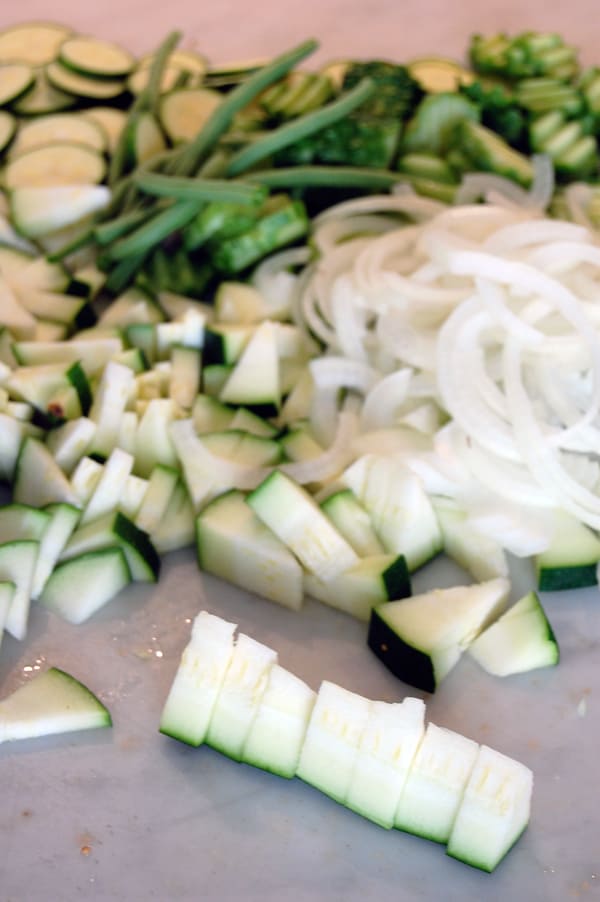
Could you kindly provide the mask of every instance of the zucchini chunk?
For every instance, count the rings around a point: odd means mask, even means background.
[[[538,597],[535,592],[530,592],[518,601],[495,622],[480,634],[469,647],[468,652],[487,672],[499,676],[504,676],[558,664],[560,654],[557,640]]]
[[[521,763],[483,745],[480,749],[448,839],[447,854],[480,869],[491,872],[519,838],[529,822],[533,781],[532,771]]]
[[[195,618],[189,643],[184,650],[173,682],[162,712],[159,731],[192,746],[199,746],[204,742],[217,698],[233,653],[236,625],[202,610]]]
[[[509,590],[509,583],[506,579],[499,578],[479,584],[436,590],[417,596],[376,606],[372,611],[367,642],[370,648],[396,677],[413,686],[432,693],[456,663],[464,650],[487,625],[499,616],[504,608]]]
[[[84,553],[58,564],[48,579],[40,596],[40,602],[72,624],[81,624],[117,595],[132,579],[125,555],[120,547],[112,546]]]
[[[112,720],[109,711],[89,689],[71,675],[57,668],[53,667],[37,675],[0,702],[0,742],[40,737],[46,735],[111,726]]]

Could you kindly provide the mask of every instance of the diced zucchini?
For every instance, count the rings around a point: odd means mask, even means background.
[[[405,559],[401,556],[381,554],[363,558],[354,565],[329,581],[325,582],[308,573],[304,574],[304,587],[307,594],[322,602],[345,612],[368,623],[373,607],[385,602],[406,597],[411,594],[410,577]]]
[[[196,521],[198,563],[201,568],[249,591],[295,610],[301,607],[303,599],[302,570],[296,559],[286,547],[258,518],[246,502],[243,493],[233,490],[218,497],[205,507]]]
[[[205,611],[201,611],[194,620],[190,641],[184,650],[160,718],[160,732],[193,746],[199,746],[204,742],[218,696],[233,653],[235,625]]]
[[[508,568],[506,554],[501,545],[492,538],[478,531],[468,522],[466,513],[448,499],[436,498],[433,503],[442,535],[444,552],[467,571],[477,581],[483,581],[497,577],[508,577]]]
[[[37,675],[0,702],[0,742],[40,737],[46,735],[111,726],[112,722],[110,712],[87,687],[66,672],[53,667]]]
[[[306,683],[276,663],[270,671],[267,685],[258,710],[244,744],[242,752],[242,759],[249,764],[290,779],[295,776],[316,694]]]
[[[448,839],[468,781],[474,766],[479,748],[475,741],[429,722],[423,739],[416,752],[400,797],[394,820],[395,827],[444,844]]]
[[[247,502],[257,515],[295,554],[306,569],[325,582],[331,580],[358,562],[358,557],[352,548],[324,515],[309,493],[280,471],[275,470],[248,496]]]
[[[498,578],[484,583],[468,586],[434,590],[424,594],[380,605],[372,610],[367,645],[400,680],[432,693],[436,687],[455,665],[465,649],[488,624],[498,617],[504,608],[509,590],[508,580]]]
[[[0,545],[0,581],[14,583],[15,589],[3,627],[17,639],[21,640],[25,638],[30,605],[31,591],[35,568],[40,542],[32,540],[13,540]]]
[[[600,559],[600,541],[594,532],[571,515],[565,512],[554,513],[552,539],[549,548],[535,557],[537,585],[540,591],[553,591],[597,585],[597,566]]]
[[[243,405],[266,416],[275,415],[280,407],[281,393],[277,339],[276,331],[273,323],[266,321],[257,326],[219,394],[219,399],[225,403]]]
[[[366,698],[325,680],[320,686],[308,726],[297,769],[297,776],[341,803],[345,803],[349,790],[363,735],[369,719],[371,702]]]
[[[31,588],[31,597],[35,599],[39,598],[45,584],[52,572],[63,550],[75,528],[80,518],[80,511],[74,506],[63,503],[55,503],[47,506],[42,511],[48,518],[48,523],[41,536],[39,546]]]
[[[345,804],[362,815],[389,829],[393,826],[398,803],[418,747],[425,731],[425,704],[419,699],[407,697],[401,703],[371,702],[368,719],[359,745],[358,754],[355,760]]]
[[[342,475],[342,481],[351,488],[368,513],[374,528],[386,551],[397,554],[403,554],[411,572],[424,564],[438,553],[442,546],[442,537],[435,513],[419,479],[396,456],[386,455],[366,454],[356,460]]]
[[[555,666],[559,660],[559,645],[538,597],[535,592],[530,592],[508,609],[499,619],[480,634],[469,647],[468,652],[486,671],[498,676],[505,676],[547,666]]]
[[[448,838],[447,854],[490,873],[514,844],[525,829],[529,821],[533,783],[533,773],[524,765],[482,744]]]
[[[340,489],[327,497],[321,504],[322,509],[360,557],[365,557],[384,553],[384,548],[376,534],[367,511],[360,503],[351,489]]]
[[[50,452],[42,442],[28,435],[23,442],[15,466],[13,500],[25,504],[41,507],[54,502],[63,502],[78,506],[78,498],[72,489],[68,479],[54,460]]]
[[[244,746],[266,690],[270,671],[277,662],[277,652],[240,632],[238,636],[214,706],[205,740],[207,744],[236,760],[241,760]]]
[[[160,572],[160,559],[149,537],[120,511],[108,513],[78,527],[72,534],[61,554],[61,561],[68,561],[99,549],[115,546],[121,548],[125,556],[132,579],[137,581],[156,582]]]
[[[126,558],[121,548],[113,546],[89,551],[58,564],[48,579],[38,601],[71,623],[81,624],[117,595],[132,580]]]
[[[31,506],[18,503],[12,503],[0,507],[0,544],[14,540],[28,540],[39,541],[50,521],[50,516],[44,511]]]

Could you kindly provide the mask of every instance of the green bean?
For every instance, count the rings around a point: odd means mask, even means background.
[[[107,245],[131,231],[149,218],[153,211],[150,209],[136,209],[96,226],[94,233],[96,241],[101,245]]]
[[[124,290],[133,279],[142,266],[147,255],[147,252],[128,257],[120,261],[111,271],[107,277],[105,287],[108,291],[114,294],[118,294]]]
[[[109,185],[114,185],[122,175],[127,165],[128,149],[131,127],[139,113],[146,109],[154,109],[160,89],[160,83],[165,64],[169,56],[181,37],[180,32],[173,32],[167,36],[158,49],[151,67],[148,82],[145,88],[134,100],[129,111],[110,161],[107,179]]]
[[[406,175],[382,169],[341,166],[318,166],[314,165],[280,168],[254,171],[243,177],[248,181],[255,182],[270,188],[338,187],[377,190],[387,190],[395,184],[406,181]]]
[[[238,203],[261,201],[266,192],[258,186],[228,180],[192,178],[162,175],[154,173],[141,173],[134,176],[134,183],[142,192],[160,197],[167,197],[180,200],[216,201]]]
[[[239,175],[261,160],[279,150],[344,118],[372,95],[375,89],[374,83],[366,77],[354,88],[335,101],[296,119],[276,129],[258,141],[249,145],[232,157],[226,172],[229,176]]]
[[[246,106],[267,87],[284,76],[302,60],[317,48],[317,41],[309,40],[276,58],[256,72],[230,92],[216,109],[196,136],[183,150],[179,159],[170,170],[175,174],[186,176],[194,173],[214,148],[220,137],[228,130],[235,115]]]
[[[202,202],[197,200],[180,200],[158,213],[126,237],[117,242],[107,250],[107,257],[111,260],[123,260],[131,256],[143,255],[172,233],[185,225],[195,217],[202,206]]]

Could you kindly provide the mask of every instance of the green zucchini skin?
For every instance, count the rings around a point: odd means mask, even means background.
[[[589,587],[597,585],[597,562],[586,565],[582,564],[572,566],[550,567],[539,566],[537,576],[538,589],[545,592],[558,591]]]
[[[434,693],[436,688],[436,683],[432,660],[430,656],[403,641],[378,614],[376,610],[372,610],[367,637],[367,644],[372,651],[397,678],[427,692]]]

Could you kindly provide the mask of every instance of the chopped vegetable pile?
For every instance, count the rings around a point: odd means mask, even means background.
[[[468,66],[438,58],[402,62],[347,60],[311,72],[299,67],[317,45],[310,40],[261,65],[218,70],[198,53],[179,50],[177,32],[139,61],[118,45],[75,34],[65,26],[35,23],[0,32],[0,478],[10,486],[11,502],[0,508],[0,632],[24,640],[34,600],[75,624],[83,623],[133,581],[158,581],[162,554],[195,544],[200,568],[298,612],[306,595],[368,622],[368,647],[405,683],[432,693],[465,652],[497,677],[558,664],[558,643],[535,590],[510,604],[508,553],[533,560],[532,590],[571,589],[599,582],[600,474],[597,457],[600,404],[599,222],[600,69],[580,70],[575,52],[556,35],[476,36],[471,41]],[[443,833],[452,854],[491,870],[528,820],[519,795],[508,835],[492,824],[489,847],[476,854],[468,848],[481,800],[469,792],[466,768],[464,814]],[[472,584],[411,597],[411,575],[443,551],[461,565]],[[51,672],[49,729],[26,719],[8,738],[66,728],[60,693],[71,685]],[[83,706],[92,726],[110,722],[94,697]],[[176,731],[195,733],[184,704]],[[322,771],[325,752],[320,748],[304,772]],[[6,707],[19,725],[18,696]],[[49,698],[44,683],[32,702]]]

